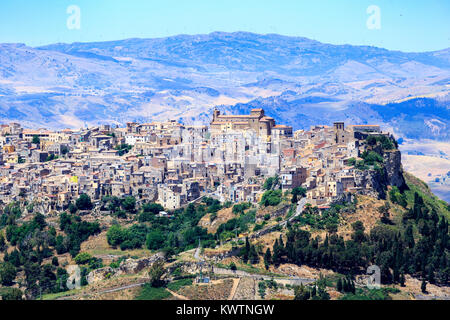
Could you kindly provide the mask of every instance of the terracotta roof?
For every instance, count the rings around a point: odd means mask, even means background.
[[[220,119],[224,118],[222,119],[233,118],[257,118],[260,116],[254,115],[220,115],[215,119]]]
[[[381,125],[366,125],[362,124],[364,125],[351,125],[348,127],[378,127]]]

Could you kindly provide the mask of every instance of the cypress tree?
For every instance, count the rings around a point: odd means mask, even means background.
[[[427,292],[426,287],[427,283],[424,278],[421,285],[421,289],[422,293],[426,294]]]
[[[0,251],[3,251],[5,249],[6,245],[5,239],[2,233],[0,233]]]
[[[411,224],[409,224],[406,229],[405,231],[405,235],[404,236],[406,244],[409,248],[413,248],[415,244],[413,233],[413,229]]]
[[[311,288],[311,295],[310,293],[311,297],[313,297],[317,295],[316,285],[312,285],[314,286]]]
[[[430,265],[428,269],[428,282],[431,283],[435,283],[434,273],[434,269],[433,265]]]
[[[283,243],[282,235],[280,235],[279,242],[279,246],[284,248],[284,241]]]
[[[400,276],[399,271],[397,266],[396,264],[393,270],[393,279],[394,283],[398,283],[399,281]]]
[[[337,291],[342,292],[343,290],[343,286],[341,278],[339,278],[337,282]]]
[[[250,245],[248,237],[246,237],[245,247],[243,253],[242,252],[243,256],[243,262],[246,263],[248,262],[250,251]]]
[[[343,292],[349,292],[349,289],[348,282],[346,278],[343,278],[343,284],[342,282]]]
[[[250,248],[249,257],[251,265],[259,262],[259,257],[256,251],[256,247],[251,245]]]
[[[267,248],[266,252],[264,256],[264,262],[266,270],[270,269],[269,268],[269,264],[270,265],[272,261],[272,257],[271,253],[270,248]]]
[[[403,288],[405,285],[405,281],[406,281],[404,273],[402,272],[400,276],[399,282],[400,280],[400,284]]]

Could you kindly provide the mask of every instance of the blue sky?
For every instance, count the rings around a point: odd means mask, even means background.
[[[404,51],[425,51],[438,50],[450,47],[450,1],[445,0],[225,0],[41,0],[0,0],[0,42],[24,43],[35,46],[59,42],[84,42],[114,40],[138,37],[143,38],[162,37],[180,34],[190,34],[209,33],[215,31],[246,31],[260,33],[276,33],[295,36],[303,36],[323,42],[337,44],[369,45]],[[69,5],[77,5],[81,10],[80,29],[68,29],[66,22],[70,15],[66,12]],[[381,29],[369,29],[366,24],[370,16],[366,11],[370,5],[379,6],[381,15]]]

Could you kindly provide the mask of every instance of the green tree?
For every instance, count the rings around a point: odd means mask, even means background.
[[[71,202],[69,205],[68,209],[71,214],[75,214],[76,213],[78,209],[76,205]]]
[[[6,247],[6,243],[3,233],[0,233],[0,253],[2,250],[3,252]]]
[[[42,213],[37,213],[34,218],[33,221],[38,227],[41,231],[42,230],[47,226],[44,215],[40,214]]]
[[[343,292],[343,287],[342,280],[340,277],[337,282],[337,291],[339,292]]]
[[[242,259],[244,263],[248,263],[246,262],[248,261],[251,247],[248,237],[247,236],[245,242],[245,246],[241,251]]]
[[[154,203],[147,203],[142,206],[142,208],[143,212],[147,213],[151,213],[155,215],[161,213],[159,212],[164,211],[164,209],[160,204]]]
[[[38,135],[34,135],[32,139],[32,143],[35,144],[40,144],[40,139]]]
[[[22,300],[22,298],[23,294],[21,290],[17,288],[5,288],[0,290],[0,297],[2,298],[1,300],[7,301],[18,300]]]
[[[399,281],[401,286],[404,287],[405,285],[406,280],[405,278],[405,274],[403,272],[400,274],[400,278]]]
[[[82,194],[76,201],[76,207],[80,210],[91,210],[93,207],[93,203],[92,205],[91,198],[86,194]]]
[[[85,252],[81,252],[74,259],[77,264],[80,265],[88,264],[92,258],[92,257],[89,253]]]
[[[378,208],[378,212],[380,213],[381,217],[381,222],[386,224],[390,224],[391,223],[390,218],[390,214],[389,209],[390,211],[390,206],[388,202],[384,202],[386,203]]]
[[[162,231],[157,229],[156,229],[154,230],[153,230],[147,234],[146,243],[147,248],[151,250],[158,250],[163,247],[166,238]]]
[[[270,249],[271,248],[267,248],[266,252],[264,256],[264,262],[266,270],[268,270],[270,265],[272,262],[272,255]]]
[[[360,243],[364,241],[366,237],[364,232],[365,230],[365,228],[362,222],[358,220],[352,224],[353,231],[352,238],[355,241]]]
[[[260,204],[266,207],[269,206],[274,206],[278,205],[281,202],[282,192],[281,190],[267,190],[269,191],[265,191],[262,197]]]
[[[16,269],[12,263],[8,262],[3,262],[0,266],[0,283],[5,286],[9,286],[13,285],[13,282],[16,277],[17,273]]]
[[[249,254],[248,256],[251,264],[254,264],[259,263],[259,256],[254,245],[253,244],[250,248]]]
[[[161,277],[165,274],[164,261],[160,259],[155,262],[154,262],[149,271],[150,283],[152,287],[160,287],[162,284]]]
[[[107,233],[107,237],[108,245],[109,243],[112,247],[116,247],[119,246],[122,242],[126,240],[126,232],[122,229],[120,225],[116,224],[112,226],[111,226]]]
[[[122,200],[122,205],[123,209],[131,213],[135,211],[136,201],[136,200],[134,197],[130,196],[126,197]]]
[[[310,290],[303,285],[303,283],[301,283],[300,286],[296,286],[294,289],[294,300],[300,300],[305,301],[310,299],[311,295]]]
[[[330,300],[330,296],[327,291],[326,288],[326,279],[320,274],[319,276],[319,280],[316,281],[317,293],[314,298],[314,300]]]
[[[292,194],[298,196],[303,197],[307,196],[306,195],[307,190],[305,188],[301,187],[297,187],[292,190]]]
[[[427,283],[425,279],[423,279],[421,285],[421,289],[422,293],[427,294],[427,290],[426,289]]]
[[[295,194],[294,193],[291,199],[292,204],[293,203],[297,203],[298,201],[298,196]]]
[[[276,177],[270,177],[264,182],[263,189],[266,190],[271,190],[278,184],[279,180],[278,176],[274,176]]]
[[[57,257],[55,255],[52,259],[52,265],[57,267],[58,265],[59,267],[59,262]]]
[[[298,197],[302,197],[302,198],[306,196],[306,194],[307,190],[305,188],[301,187],[297,187],[292,190],[292,196],[293,194],[291,201],[293,203],[297,203],[298,201]]]
[[[415,244],[415,242],[413,234],[413,228],[411,224],[409,224],[406,228],[404,235],[404,239],[406,244],[409,248],[414,248]]]

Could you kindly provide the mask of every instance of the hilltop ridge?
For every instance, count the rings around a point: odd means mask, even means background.
[[[415,138],[421,131],[424,138],[447,139],[445,128],[449,126],[447,85],[450,78],[448,49],[435,52],[407,53],[366,46],[332,45],[300,37],[291,37],[271,34],[263,35],[241,32],[231,33],[218,32],[205,35],[185,35],[155,39],[130,39],[106,42],[57,44],[34,48],[19,44],[0,44],[0,122],[20,121],[34,127],[44,126],[77,128],[105,123],[123,123],[135,120],[148,123],[152,120],[177,119],[186,123],[208,122],[210,111],[216,106],[225,106],[236,111],[244,104],[263,103],[267,111],[281,121],[289,119],[301,129],[320,120],[320,114],[330,114],[330,119],[322,119],[328,124],[340,117],[349,122],[369,123],[376,122],[395,129],[399,136]],[[384,105],[406,98],[413,100],[402,105],[393,104],[388,107],[398,111],[385,113]],[[413,114],[411,121],[403,115]],[[284,105],[285,112],[281,113],[280,104]],[[423,101],[413,99],[427,98]]]

